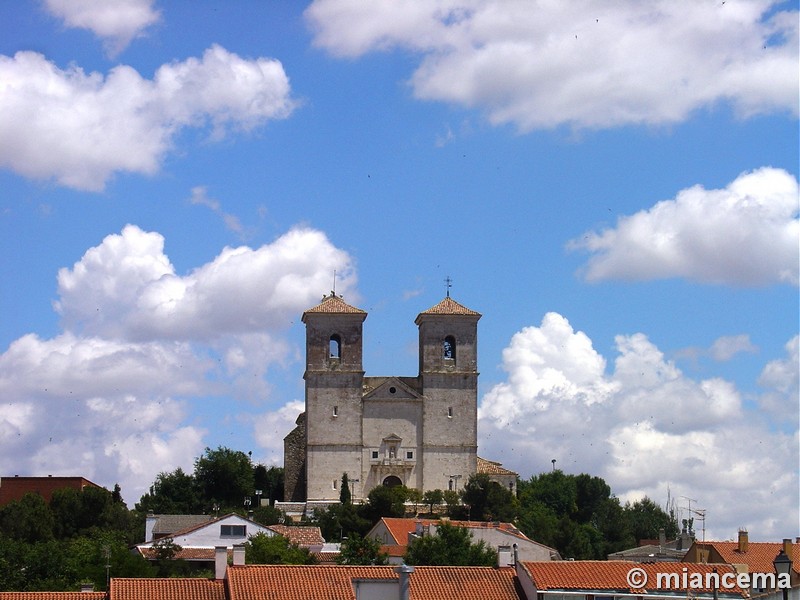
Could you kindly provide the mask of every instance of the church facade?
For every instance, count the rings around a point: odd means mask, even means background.
[[[368,313],[344,302],[341,297],[331,293],[316,306],[305,311],[302,318],[306,328],[305,411],[297,420],[297,426],[284,440],[285,502],[339,500],[342,474],[347,472],[353,498],[364,498],[373,487],[401,485],[422,490],[460,490],[471,475],[478,471],[477,444],[477,325],[481,315],[449,297],[418,315],[415,321],[419,331],[419,371],[416,377],[387,376],[366,377],[362,365],[363,325]]]

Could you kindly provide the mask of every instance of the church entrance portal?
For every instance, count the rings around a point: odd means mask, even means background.
[[[402,481],[397,477],[392,475],[387,477],[383,481],[383,485],[390,488],[402,485]]]

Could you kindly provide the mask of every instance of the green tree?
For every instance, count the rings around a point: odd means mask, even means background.
[[[436,489],[434,490],[428,490],[424,492],[422,502],[429,506],[429,511],[432,515],[435,507],[442,503],[444,496],[442,489]]]
[[[262,491],[262,495],[268,499],[270,506],[273,506],[276,500],[282,500],[284,495],[284,468],[274,466],[267,469],[263,464],[259,464],[254,467],[254,489]]]
[[[41,541],[48,541],[54,539],[54,521],[52,511],[39,493],[27,493],[18,501],[12,501],[0,510],[0,534],[4,535],[13,539],[30,543]]]
[[[491,480],[487,474],[475,474],[470,477],[462,493],[463,502],[469,506],[469,515],[470,519],[481,521],[492,521],[497,520],[507,522],[513,521],[517,515],[516,499],[510,490]]]
[[[249,538],[245,545],[246,563],[251,564],[315,564],[316,560],[308,550],[291,543],[287,538],[277,535],[270,536],[261,532]]]
[[[368,520],[373,524],[379,521],[383,517],[394,517],[399,518],[405,516],[405,503],[408,488],[404,486],[398,486],[390,487],[381,485],[374,488],[369,492],[368,496],[367,503],[360,507],[359,514]]]
[[[357,534],[353,535],[342,541],[339,555],[336,560],[337,564],[354,565],[384,565],[388,564],[388,555],[380,551],[381,545],[379,541],[368,537],[362,537]]]
[[[254,470],[249,456],[243,452],[221,446],[215,450],[206,447],[204,454],[195,461],[194,477],[202,498],[207,505],[214,501],[219,502],[223,509],[236,509],[242,506],[244,497],[252,497],[254,490]]]
[[[359,508],[352,504],[334,504],[323,510],[316,510],[311,521],[320,527],[323,538],[329,541],[339,541],[346,537],[351,537],[355,535],[364,536],[372,526],[372,522],[359,514]]]
[[[260,506],[254,509],[252,519],[256,522],[263,525],[273,525],[281,522],[282,515],[281,511],[272,506],[266,505],[264,506]]]
[[[340,493],[340,497],[339,499],[341,504],[347,504],[351,503],[351,493],[349,479],[347,473],[343,473],[341,480]]]
[[[414,514],[416,515],[418,512],[418,508],[419,504],[423,502],[423,494],[419,489],[415,488],[409,488],[407,491],[407,500],[414,504]]]
[[[409,545],[404,558],[407,565],[442,565],[465,566],[495,566],[497,562],[497,553],[482,540],[475,543],[468,529],[451,525],[447,523],[440,523],[435,534],[425,535],[413,540]]]
[[[201,512],[204,503],[201,497],[193,475],[187,474],[179,467],[170,473],[162,472],[158,474],[148,493],[144,494],[136,506],[136,510],[143,513],[151,511],[157,514],[192,514]]]
[[[453,490],[447,490],[443,492],[443,499],[447,507],[446,511],[448,517],[455,519],[465,519],[469,516],[468,511],[469,511],[468,507],[462,504],[460,494]]]
[[[659,530],[664,529],[667,539],[674,539],[679,533],[678,525],[675,519],[648,497],[645,497],[631,504],[627,502],[624,507],[624,514],[633,538],[639,543],[641,539],[657,539],[659,535]]]

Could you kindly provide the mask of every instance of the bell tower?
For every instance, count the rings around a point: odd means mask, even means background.
[[[304,376],[306,392],[306,464],[307,500],[338,497],[337,485],[343,473],[359,473],[361,469],[362,434],[360,424],[362,420],[362,393],[364,374],[362,360],[362,343],[363,323],[368,313],[344,302],[341,297],[332,292],[330,296],[325,296],[320,304],[304,313],[301,319],[306,326],[306,368]]]
[[[482,315],[454,301],[449,295],[438,304],[419,314],[415,322],[419,329],[419,378],[425,399],[423,431],[424,473],[423,489],[459,489],[477,469],[477,324]]]

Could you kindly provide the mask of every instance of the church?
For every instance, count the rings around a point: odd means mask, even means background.
[[[516,474],[477,456],[477,324],[482,315],[456,302],[448,295],[439,303],[418,315],[415,321],[419,331],[419,374],[415,377],[390,376],[366,377],[362,363],[363,325],[368,313],[347,303],[332,291],[316,306],[305,311],[301,317],[306,329],[305,410],[297,419],[297,427],[284,438],[285,502],[337,501],[343,473],[347,473],[353,499],[363,499],[374,487],[403,485],[420,490],[461,490],[471,475],[483,470],[515,491]]]

